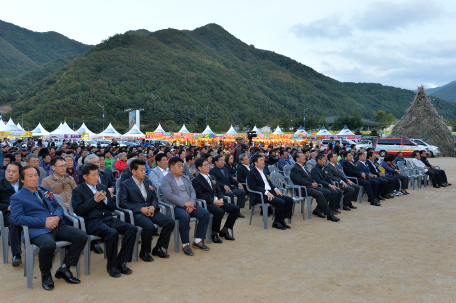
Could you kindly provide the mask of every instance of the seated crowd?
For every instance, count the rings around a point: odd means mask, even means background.
[[[54,276],[72,284],[81,283],[69,269],[76,266],[84,246],[89,244],[93,252],[106,255],[108,273],[112,278],[133,273],[126,263],[132,261],[138,228],[141,227],[139,258],[145,262],[154,262],[153,256],[166,259],[172,231],[177,227],[184,253],[193,257],[194,250],[209,251],[210,247],[206,245],[206,235],[212,217],[210,240],[218,244],[235,240],[233,233],[234,226],[239,218],[246,218],[240,213],[248,201],[250,208],[263,202],[269,204],[268,215],[273,214],[272,227],[281,230],[290,229],[294,200],[272,182],[271,170],[287,173],[290,185],[300,186],[304,195],[315,198],[317,205],[311,214],[338,223],[341,212],[357,209],[353,204],[363,191],[372,206],[381,206],[381,201],[408,194],[409,177],[397,167],[407,163],[400,153],[397,157],[388,154],[380,163],[372,149],[357,151],[338,144],[325,150],[313,146],[295,147],[248,147],[241,138],[236,138],[236,144],[229,146],[152,146],[148,141],[137,147],[121,147],[115,139],[107,148],[79,145],[76,141],[65,142],[57,149],[52,139],[46,148],[40,139],[37,146],[30,141],[23,147],[14,147],[6,141],[0,145],[3,168],[0,172],[0,207],[5,225],[9,227],[8,237],[11,248],[13,267],[22,264],[21,238],[22,226],[29,226],[31,243],[40,248],[38,257],[43,289],[52,290],[54,286],[51,269],[57,241],[68,241],[72,243],[67,249],[63,263]],[[414,153],[413,165],[429,176],[435,188],[450,186],[444,171],[431,165],[424,151]],[[85,232],[64,220],[64,211],[75,217],[84,219]],[[194,240],[190,243],[190,222],[197,219]],[[116,215],[116,211],[132,213],[133,222],[127,214],[123,221]],[[62,208],[53,195],[58,195],[63,199],[66,210]],[[98,236],[101,240],[87,243],[88,235]],[[159,236],[156,245],[152,247],[153,236]],[[161,213],[161,206],[173,213]],[[98,244],[104,242],[104,251]],[[222,220],[226,213],[227,217],[222,226]],[[155,226],[162,228],[159,233]]]

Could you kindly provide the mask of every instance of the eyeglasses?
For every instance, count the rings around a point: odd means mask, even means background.
[[[66,163],[65,165],[55,166],[57,168],[66,168],[67,167]]]

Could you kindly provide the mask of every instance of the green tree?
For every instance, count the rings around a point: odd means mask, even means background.
[[[383,110],[379,110],[375,115],[374,117],[374,121],[379,123],[381,128],[385,128],[389,126],[395,121],[395,118],[392,113],[388,114]]]

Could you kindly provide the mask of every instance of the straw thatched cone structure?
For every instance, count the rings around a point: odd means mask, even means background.
[[[432,145],[438,146],[443,156],[452,156],[454,148],[455,138],[429,100],[425,91],[424,86],[419,86],[413,103],[407,110],[402,118],[395,126],[392,131],[391,136],[396,138],[405,137],[411,138],[416,137],[420,138]]]

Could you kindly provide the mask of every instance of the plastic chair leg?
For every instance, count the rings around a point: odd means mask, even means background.
[[[177,253],[179,253],[179,222],[180,221],[176,220],[175,221],[174,237],[175,251]]]
[[[139,241],[142,228],[138,227],[137,226],[137,230],[135,242],[133,254],[134,258],[133,259],[134,262],[138,262],[139,250]]]
[[[2,242],[3,258],[3,262],[4,264],[8,264],[8,257],[9,249],[8,242],[9,228],[7,227],[5,227],[1,236],[2,238]]]
[[[307,202],[308,214],[308,218],[311,219],[312,213],[312,197],[310,196],[308,197],[307,198]]]
[[[33,278],[34,256],[33,251],[34,250],[30,249],[26,251],[26,259],[25,270],[27,278],[27,287],[28,289],[32,289],[33,283]]]
[[[263,207],[263,217],[264,225],[264,229],[267,229],[267,224],[268,212],[268,208],[265,209],[265,207]]]
[[[212,230],[213,216],[214,215],[210,214],[210,218],[207,230],[207,243],[210,244],[211,244],[212,240]]]
[[[83,250],[84,257],[85,273],[86,276],[90,275],[90,248],[91,240],[89,239],[86,244],[86,245]]]

